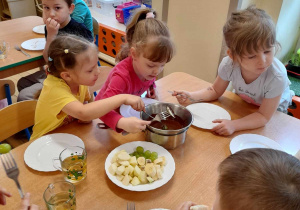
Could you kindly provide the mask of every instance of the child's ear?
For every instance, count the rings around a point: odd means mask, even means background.
[[[60,77],[64,80],[67,81],[71,81],[71,76],[69,72],[65,71],[64,71],[60,73]]]
[[[75,9],[75,4],[72,3],[69,9],[69,14],[72,14],[74,9]]]
[[[130,49],[130,54],[134,60],[135,59],[137,58],[137,53],[136,48],[132,47]]]
[[[233,57],[232,53],[230,49],[227,49],[227,54],[233,61]]]

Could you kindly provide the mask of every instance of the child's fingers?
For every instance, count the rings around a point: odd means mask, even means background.
[[[21,206],[21,210],[27,210],[30,206],[30,193],[26,193],[23,199],[22,198]]]
[[[0,187],[0,194],[2,194],[8,197],[11,197],[13,195],[11,193],[4,188]]]

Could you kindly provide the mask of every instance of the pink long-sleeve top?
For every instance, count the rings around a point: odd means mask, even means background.
[[[139,96],[147,90],[152,85],[154,85],[155,79],[148,81],[141,81],[137,75],[134,70],[131,55],[116,65],[112,70],[109,75],[105,83],[96,97],[95,100],[99,100],[111,97],[112,96],[120,94],[130,94]],[[106,125],[118,132],[121,132],[122,130],[117,128],[116,126],[121,117],[124,117],[119,114],[119,108],[110,112],[100,118]]]

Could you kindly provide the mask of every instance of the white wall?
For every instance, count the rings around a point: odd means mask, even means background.
[[[298,0],[283,0],[283,2],[280,14],[278,19],[277,26],[277,39],[281,45],[282,47],[281,51],[275,56],[283,62],[283,63],[287,63],[291,56],[295,51],[296,45],[298,41],[299,43],[297,50],[300,46],[300,11],[300,1]]]
[[[216,77],[222,43],[222,27],[226,21],[230,0],[191,0],[187,1],[177,0],[170,0],[168,10],[168,19],[167,23],[175,42],[177,51],[175,56],[170,63],[167,64],[163,73],[164,76],[174,72],[178,72],[180,71],[185,72],[210,82],[213,82]]]
[[[300,45],[299,37],[300,33],[300,0],[239,0],[242,1],[241,6],[241,10],[252,4],[254,4],[259,8],[263,9],[271,16],[273,20],[276,24],[277,40],[281,45],[281,50],[275,56],[284,63],[287,63],[291,56],[291,54],[295,52],[297,41]]]

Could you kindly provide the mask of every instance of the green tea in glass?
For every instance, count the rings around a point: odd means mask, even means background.
[[[84,148],[77,146],[74,146],[66,148],[60,153],[59,158],[61,164],[61,168],[65,180],[75,184],[85,179],[87,175],[87,154]]]
[[[58,182],[49,184],[47,188],[44,193],[44,200],[46,204],[48,210],[75,210],[76,208],[76,196],[75,187],[72,183],[64,181],[63,181]]]

